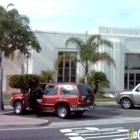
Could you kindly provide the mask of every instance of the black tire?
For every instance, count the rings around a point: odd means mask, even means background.
[[[60,117],[62,119],[68,118],[70,115],[70,110],[68,106],[66,105],[59,105],[57,108],[57,113],[58,117]]]
[[[127,98],[123,98],[125,99],[122,99],[121,103],[121,107],[124,109],[129,109],[133,107],[133,105],[130,99]]]
[[[18,114],[22,114],[23,113],[23,109],[22,104],[21,102],[16,102],[14,105],[14,113],[20,115]]]
[[[76,114],[74,115],[80,116],[85,112],[83,111],[78,111],[74,112]]]

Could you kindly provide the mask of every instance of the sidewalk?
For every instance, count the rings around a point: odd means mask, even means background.
[[[43,127],[48,125],[49,124],[51,123],[47,120],[35,118],[33,118],[25,116],[16,115],[12,115],[13,113],[13,108],[9,105],[5,105],[4,108],[4,110],[0,112],[0,129],[9,128],[21,128],[19,127],[26,128]]]
[[[96,106],[117,106],[119,105],[115,102],[117,101],[110,101],[108,102],[95,102]]]
[[[39,127],[43,127],[48,125],[51,123],[47,120],[36,118],[25,116],[17,115],[13,115],[13,108],[9,105],[5,105],[4,108],[4,110],[0,112],[0,129],[9,128],[21,128],[19,127],[26,128]],[[96,106],[100,107],[107,106],[111,107],[114,106],[119,106],[115,103],[117,102],[95,102]]]

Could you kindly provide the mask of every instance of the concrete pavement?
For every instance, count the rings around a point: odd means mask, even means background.
[[[0,129],[3,128],[14,128],[12,127],[16,128],[21,127],[23,128],[34,127],[32,128],[37,127],[42,127],[46,126],[50,124],[51,123],[47,120],[36,118],[29,117],[20,115],[13,115],[13,108],[9,105],[5,105],[4,108],[4,110],[0,112]]]
[[[13,108],[9,105],[5,105],[4,108],[4,110],[0,112],[0,129],[7,128],[14,128],[23,127],[21,128],[25,127],[23,128],[31,127],[29,128],[34,127],[32,128],[37,127],[44,127],[50,124],[51,122],[48,121],[48,120],[36,118],[26,116],[22,115],[13,115]],[[113,106],[117,106],[116,102],[96,102],[96,106],[102,106],[100,107],[108,106],[112,107]]]

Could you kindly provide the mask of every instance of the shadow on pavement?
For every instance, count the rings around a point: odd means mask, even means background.
[[[105,119],[114,118],[120,116],[120,117],[122,116],[124,117],[125,115],[123,113],[131,111],[140,110],[140,107],[133,107],[135,108],[128,110],[130,109],[122,109],[119,105],[116,107],[111,107],[111,105],[108,109],[108,107],[102,108],[104,107],[98,107],[92,111],[87,111],[83,113],[84,114],[80,116],[76,116],[73,112],[71,115],[68,119],[60,119],[57,115],[56,113],[49,113],[43,112],[29,111],[24,112],[22,115],[17,115],[13,113],[15,112],[10,112],[3,115],[9,115],[22,117],[33,118],[45,119],[50,121],[51,122],[62,122],[71,121],[88,120],[94,120]]]

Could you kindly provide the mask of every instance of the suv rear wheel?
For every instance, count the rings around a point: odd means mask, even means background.
[[[69,117],[70,113],[70,110],[68,106],[66,105],[59,105],[57,108],[57,114],[60,118],[64,119],[68,117]]]
[[[14,113],[17,114],[21,114],[23,111],[22,103],[20,102],[16,102],[14,105]]]
[[[133,105],[130,99],[126,98],[124,98],[121,102],[121,104],[122,108],[127,109],[133,108],[132,107]]]

